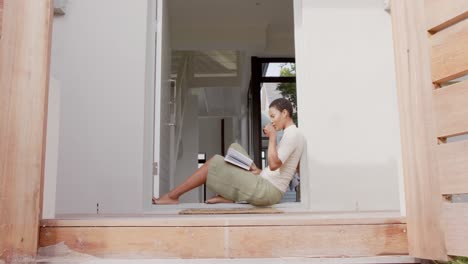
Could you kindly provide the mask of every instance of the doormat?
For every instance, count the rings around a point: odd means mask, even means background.
[[[270,208],[266,207],[267,208],[232,208],[230,209],[226,208],[196,209],[186,209],[179,212],[179,214],[184,215],[207,215],[230,214],[278,214],[285,213],[282,211],[274,208]]]

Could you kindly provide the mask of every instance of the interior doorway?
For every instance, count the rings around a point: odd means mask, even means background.
[[[254,98],[258,112],[254,117],[249,106],[253,101],[250,91],[253,81],[253,58],[273,58],[269,62],[290,62],[295,62],[293,0],[262,0],[258,1],[246,0],[206,0],[189,2],[181,0],[158,0],[156,70],[154,163],[158,168],[153,178],[153,195],[158,196],[179,184],[198,167],[198,155],[204,153],[206,160],[217,154],[224,155],[229,145],[234,142],[241,144],[255,160],[257,164],[261,164],[260,153],[261,137],[259,133],[252,134],[252,124],[261,122],[261,99],[259,94]],[[203,186],[180,197],[181,203],[202,203],[213,194]],[[252,137],[257,138],[254,149]],[[290,81],[294,78],[285,77]]]

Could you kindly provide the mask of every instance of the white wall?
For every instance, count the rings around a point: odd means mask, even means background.
[[[181,150],[180,155],[177,160],[177,165],[175,169],[174,181],[175,186],[179,185],[189,177],[198,167],[199,136],[198,111],[198,100],[197,96],[186,96],[185,111],[183,122],[181,145],[180,150]],[[180,197],[180,203],[197,203],[201,202],[201,191],[200,187],[187,193]]]
[[[101,213],[123,213],[140,212],[142,207],[143,147],[145,76],[145,60],[147,25],[147,0],[130,1],[126,0],[69,0],[67,7],[67,15],[55,18],[52,49],[52,74],[61,82],[61,99],[59,163],[57,185],[57,213],[96,213],[96,204],[99,203]]]
[[[217,154],[221,154],[221,118],[198,118],[199,130],[199,153],[206,153],[207,160]]]
[[[225,119],[224,117],[224,148],[225,152],[226,152],[230,145],[236,141],[235,137],[234,136],[235,131],[234,130],[234,118],[230,117],[226,117]],[[221,153],[221,155],[225,156],[225,153]]]
[[[390,16],[383,10],[383,1],[363,0],[349,1],[295,0],[296,32],[296,48],[299,124],[307,139],[307,154],[302,163],[302,171],[308,176],[302,182],[309,187],[308,201],[313,211],[400,210],[399,181],[402,175],[398,113]]]
[[[55,218],[55,205],[56,197],[57,177],[58,167],[59,135],[59,131],[60,123],[59,125],[60,113],[60,85],[58,81],[51,76],[50,78],[48,99],[47,126],[45,164],[44,179],[43,202],[42,218],[46,219]]]
[[[221,118],[215,117],[213,118],[198,118],[199,130],[199,153],[206,153],[206,158],[207,160],[218,154],[222,156],[221,149],[222,149],[221,142]],[[215,195],[211,190],[207,188],[206,190],[207,192],[206,194],[207,200]]]

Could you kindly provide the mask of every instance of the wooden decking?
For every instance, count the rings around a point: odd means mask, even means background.
[[[295,257],[365,257],[399,255],[408,255],[408,250],[405,220],[395,214],[381,213],[335,214],[287,213],[279,215],[232,215],[198,216],[165,215],[117,216],[69,216],[58,219],[42,221],[40,235],[40,252],[49,256],[55,256],[54,246],[62,242],[72,251],[107,258],[262,258]]]

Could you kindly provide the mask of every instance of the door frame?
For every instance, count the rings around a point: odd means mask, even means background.
[[[250,126],[251,124],[249,139],[252,138],[252,142],[248,145],[253,151],[254,160],[255,164],[261,164],[261,101],[260,92],[262,83],[296,83],[296,77],[270,77],[264,76],[266,68],[263,68],[263,64],[270,63],[295,63],[295,58],[287,57],[259,57],[253,56],[251,59],[251,80],[248,95],[251,100],[251,104],[249,104]]]
[[[0,172],[0,233],[2,237],[0,241],[0,261],[34,261],[37,251],[40,224],[43,203],[46,134],[48,103],[48,93],[50,68],[53,16],[53,0],[8,0],[3,2],[2,23],[0,43]]]

